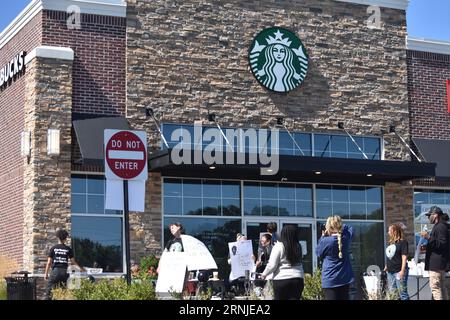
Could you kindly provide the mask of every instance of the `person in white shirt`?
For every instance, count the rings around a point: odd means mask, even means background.
[[[273,278],[274,300],[300,300],[304,286],[304,274],[302,262],[302,250],[299,242],[297,226],[288,224],[283,226],[280,238],[274,246],[271,253],[269,261],[261,276],[263,280],[270,274],[273,274]]]

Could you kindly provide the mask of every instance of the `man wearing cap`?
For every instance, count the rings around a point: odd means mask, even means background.
[[[443,212],[438,206],[433,206],[426,215],[433,227],[430,235],[425,231],[421,231],[421,237],[427,239],[428,243],[426,247],[425,270],[429,271],[430,280],[429,281],[432,294],[434,300],[448,300],[447,293],[445,286],[445,272],[448,255],[448,241],[449,243],[447,228],[443,220]]]

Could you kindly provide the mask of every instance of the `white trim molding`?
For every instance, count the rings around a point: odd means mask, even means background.
[[[416,38],[408,36],[406,39],[406,46],[407,50],[421,51],[426,52],[450,55],[450,42],[420,38]]]
[[[38,57],[43,58],[48,58],[65,60],[69,60],[74,61],[74,52],[71,48],[63,47],[41,46],[36,48],[26,55],[25,60],[25,64],[27,64],[33,60],[33,59]]]
[[[408,9],[409,1],[411,0],[334,0],[340,2],[344,2],[358,4],[370,6],[376,6],[395,9],[404,10]]]
[[[40,12],[43,10],[53,10],[66,12],[70,6],[75,6],[79,7],[81,13],[103,15],[117,17],[126,17],[126,9],[127,7],[126,0],[32,0],[30,4],[0,33],[0,49],[4,47],[22,28]]]

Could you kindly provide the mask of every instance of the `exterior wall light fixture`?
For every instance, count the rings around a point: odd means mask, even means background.
[[[60,153],[60,130],[58,129],[48,129],[47,134],[47,154],[51,156],[58,156]]]
[[[29,131],[24,131],[22,132],[21,133],[21,156],[29,158],[31,155],[31,132]]]

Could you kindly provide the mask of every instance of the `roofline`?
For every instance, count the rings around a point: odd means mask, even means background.
[[[334,1],[343,2],[365,5],[370,6],[376,6],[395,9],[404,10],[408,9],[409,1],[411,0],[336,0]]]
[[[94,14],[118,17],[126,17],[126,8],[127,6],[125,0],[32,0],[4,30],[0,34],[0,49],[4,47],[23,27],[27,25],[29,21],[33,19],[37,14],[43,10],[67,11],[70,6],[74,5],[80,8],[81,13]]]
[[[436,53],[441,54],[450,55],[450,42],[423,38],[419,38],[407,36],[406,41],[406,46],[407,50],[419,51],[432,53]]]

